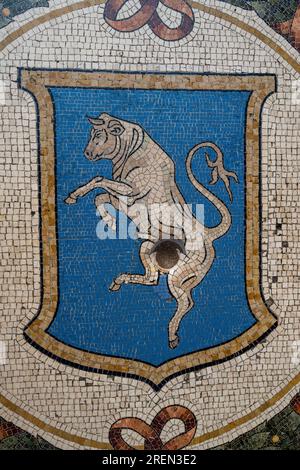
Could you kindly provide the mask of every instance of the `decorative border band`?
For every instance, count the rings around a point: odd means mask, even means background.
[[[257,38],[285,60],[296,72],[300,73],[300,63],[294,58],[282,47],[267,35],[245,22],[229,14],[215,8],[200,4],[194,1],[190,1],[189,3],[191,7],[201,12],[212,16],[220,20],[225,21],[250,34]],[[107,0],[82,0],[80,2],[53,10],[35,19],[30,21],[8,35],[4,40],[0,41],[0,53],[9,45],[20,37],[34,28],[51,20],[76,11],[87,8],[104,4]]]

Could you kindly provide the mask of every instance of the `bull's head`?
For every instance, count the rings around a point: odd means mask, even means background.
[[[142,145],[144,137],[143,129],[137,125],[117,118],[104,113],[103,113],[97,118],[87,118],[93,127],[91,131],[90,139],[84,152],[87,159],[91,161],[97,161],[101,159],[109,159],[111,160],[118,156],[128,156],[132,154]]]

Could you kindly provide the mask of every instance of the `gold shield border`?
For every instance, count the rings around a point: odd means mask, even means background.
[[[93,72],[20,69],[20,87],[34,95],[37,106],[39,135],[41,236],[42,250],[42,299],[39,313],[27,327],[24,332],[26,339],[47,354],[66,364],[103,373],[131,377],[145,381],[158,390],[168,380],[177,375],[221,362],[243,352],[254,345],[277,325],[276,317],[269,310],[262,297],[260,283],[260,122],[262,108],[266,98],[276,90],[276,79],[275,75],[179,74]],[[244,91],[251,92],[247,107],[245,136],[246,226],[246,263],[245,276],[247,297],[251,310],[258,322],[238,337],[221,345],[182,356],[168,361],[158,367],[136,360],[126,359],[87,352],[62,343],[46,332],[56,313],[58,302],[58,268],[57,253],[55,159],[55,141],[54,106],[48,87],[104,88],[125,89],[211,90]]]

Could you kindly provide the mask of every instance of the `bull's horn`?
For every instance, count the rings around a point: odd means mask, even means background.
[[[88,121],[94,126],[104,124],[103,119],[99,118],[94,118],[87,116]]]

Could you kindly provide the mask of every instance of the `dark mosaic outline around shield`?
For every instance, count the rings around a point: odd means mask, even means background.
[[[261,114],[266,99],[277,90],[276,76],[272,74],[182,74],[138,73],[58,70],[36,69],[19,69],[19,86],[32,95],[36,103],[40,166],[40,233],[42,260],[41,284],[43,288],[41,305],[38,313],[25,329],[24,334],[27,341],[43,353],[64,364],[88,371],[137,379],[147,383],[155,390],[161,389],[166,382],[180,375],[224,362],[244,353],[262,341],[277,325],[277,319],[270,309],[270,299],[266,302],[262,293],[261,280],[261,214],[260,173],[261,131]],[[246,240],[245,244],[246,274],[245,283],[249,307],[257,321],[252,327],[231,340],[211,348],[197,351],[167,361],[156,367],[143,361],[94,353],[80,349],[59,341],[48,333],[48,329],[56,314],[59,296],[57,247],[55,171],[55,134],[54,103],[48,88],[52,86],[83,88],[116,88],[116,81],[121,89],[135,88],[150,89],[191,89],[251,91],[246,111],[245,144],[245,180],[248,187],[246,194],[245,222],[247,227],[245,233]]]

